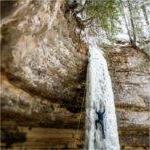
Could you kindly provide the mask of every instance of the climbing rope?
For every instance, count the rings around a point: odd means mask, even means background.
[[[81,107],[80,113],[79,120],[77,127],[77,130],[75,134],[75,138],[74,147],[76,146],[76,142],[77,136],[78,135],[80,126],[82,114],[83,106],[86,98],[85,97],[86,92],[86,88],[85,88],[82,102]]]

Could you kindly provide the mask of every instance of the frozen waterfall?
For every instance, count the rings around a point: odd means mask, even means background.
[[[90,150],[120,150],[118,135],[117,123],[116,118],[114,100],[112,89],[111,81],[108,70],[107,63],[102,53],[98,47],[96,42],[97,42],[96,38],[92,37],[88,37],[89,49],[89,61],[87,73],[87,82],[86,103],[86,134],[85,149]],[[97,130],[96,128],[96,124],[95,122],[98,118],[98,114],[97,116],[96,111],[101,111],[102,113],[105,108],[105,112],[103,116],[103,118],[105,138],[102,137],[102,127],[100,123],[97,123]]]

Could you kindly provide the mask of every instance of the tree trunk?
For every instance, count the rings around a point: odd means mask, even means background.
[[[131,44],[136,45],[136,34],[134,22],[133,17],[132,6],[130,5],[132,5],[130,1],[131,0],[127,0],[128,6],[130,17],[131,26],[133,35],[133,40]]]
[[[125,24],[128,33],[129,39],[131,44],[133,40],[131,36],[131,35],[125,13],[124,11],[124,5],[123,3],[122,0],[120,0],[120,9],[122,9],[120,10],[122,13]],[[122,10],[122,11],[121,10]]]
[[[149,22],[147,14],[146,6],[144,4],[141,6],[144,16],[145,20],[147,25],[149,26]]]

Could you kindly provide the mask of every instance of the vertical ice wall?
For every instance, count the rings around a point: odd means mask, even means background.
[[[89,46],[89,61],[87,75],[87,83],[86,104],[86,136],[85,149],[92,150],[120,150],[118,135],[117,123],[116,118],[114,100],[112,89],[111,81],[108,70],[107,63],[100,49],[97,45],[97,38],[88,36],[86,40],[88,42]],[[104,125],[105,139],[102,138],[102,131],[101,126],[99,123],[97,130],[95,124],[95,120],[97,120],[98,115],[97,117],[96,111],[101,111],[101,113],[104,109],[105,107],[104,120]]]

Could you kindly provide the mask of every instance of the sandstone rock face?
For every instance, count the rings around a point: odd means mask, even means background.
[[[1,83],[0,94],[2,110],[2,122],[9,121],[15,121],[19,126],[38,127],[47,127],[51,128],[47,135],[42,134],[46,130],[34,128],[33,132],[27,131],[29,139],[27,141],[31,140],[33,136],[38,139],[40,133],[48,141],[52,140],[55,132],[58,132],[49,147],[55,148],[74,147],[80,149],[83,147],[83,130],[79,132],[78,142],[79,148],[72,143],[75,135],[78,130],[73,130],[79,128],[84,129],[84,111],[82,102],[84,98],[85,83],[87,60],[87,47],[84,42],[80,40],[80,35],[76,32],[78,28],[77,24],[70,11],[65,14],[65,1],[61,0],[23,0],[9,3],[9,1],[2,5],[9,11],[2,13],[1,28],[2,33],[0,37],[2,41],[1,54]],[[144,53],[129,46],[119,46],[109,49],[106,55],[113,84],[113,88],[115,96],[115,101],[117,109],[118,124],[120,133],[120,141],[123,149],[148,149],[148,138],[149,140],[148,130],[150,121],[149,120],[150,82],[150,62]],[[37,136],[33,135],[39,131]],[[31,148],[29,143],[27,149]],[[34,146],[38,143],[33,142]],[[60,142],[60,137],[62,137]]]
[[[22,1],[5,1],[1,2],[3,8],[2,18],[0,27],[2,32],[0,37],[2,42],[1,53],[1,83],[0,94],[2,110],[2,115],[1,119],[4,126],[6,121],[11,127],[11,123],[16,122],[18,126],[39,127],[64,128],[78,128],[79,119],[83,120],[80,124],[79,128],[83,127],[84,121],[84,116],[78,113],[74,114],[73,112],[80,112],[81,108],[81,99],[83,96],[85,84],[85,79],[87,60],[87,48],[83,41],[80,40],[80,35],[75,31],[78,27],[76,22],[70,12],[65,13],[65,0],[24,0]],[[54,145],[59,145],[60,138],[56,139]],[[31,147],[27,148],[31,150]]]
[[[81,89],[83,81],[85,69],[86,55],[82,53],[86,49],[82,47],[82,50],[78,45],[78,43],[81,42],[78,35],[75,33],[76,23],[70,18],[71,23],[68,23],[69,19],[67,20],[64,15],[63,8],[64,1],[60,0],[59,1],[47,0],[31,0],[27,1],[16,2],[16,9],[12,12],[7,17],[3,18],[1,26],[2,30],[2,62],[1,66],[6,73],[10,75],[9,78],[13,77],[13,84],[23,89],[43,96],[48,97],[55,99],[75,99],[76,95],[76,91]]]
[[[149,130],[150,120],[149,116],[150,88],[150,62],[149,57],[148,57],[143,53],[139,50],[137,50],[129,46],[128,46],[119,45],[114,48],[108,51],[107,56],[107,58],[112,79],[115,98],[115,101],[117,109],[117,114],[118,122],[120,133],[120,140],[122,147],[122,149],[136,149],[138,148],[143,149],[147,147],[148,150],[149,145],[148,140],[149,142]]]
[[[44,127],[73,128],[77,128],[77,126],[79,119],[79,114],[77,113],[75,114],[67,110],[65,105],[56,102],[52,100],[40,97],[36,95],[31,94],[17,87],[10,83],[6,76],[2,75],[1,78],[2,82],[1,83],[0,94],[2,110],[2,114],[1,119],[5,121],[15,121],[17,124],[22,126],[39,127],[39,126]],[[68,107],[70,107],[70,108],[74,105]],[[83,123],[82,121],[82,125],[83,127]]]

